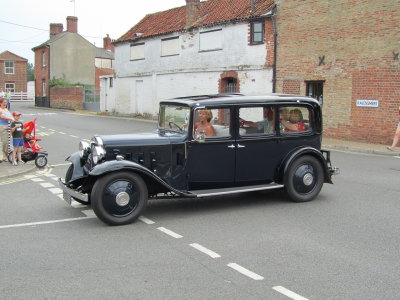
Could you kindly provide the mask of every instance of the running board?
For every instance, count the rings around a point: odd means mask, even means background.
[[[284,187],[284,185],[275,183],[271,183],[269,184],[240,187],[223,188],[219,189],[197,190],[188,191],[198,197],[206,197],[210,196],[221,195],[237,193],[248,192],[264,190],[282,188]]]

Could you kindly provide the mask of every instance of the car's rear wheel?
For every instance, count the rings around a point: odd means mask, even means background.
[[[293,202],[305,202],[313,200],[319,193],[322,187],[324,181],[324,177],[323,168],[320,161],[314,157],[308,155],[297,158],[290,166],[288,170],[285,175],[285,188],[287,193]]]
[[[104,176],[97,180],[93,187],[91,195],[91,200],[92,208],[96,215],[104,222],[110,225],[123,225],[131,223],[137,219],[146,207],[148,199],[148,194],[147,187],[143,179],[137,174],[124,171],[104,175]]]

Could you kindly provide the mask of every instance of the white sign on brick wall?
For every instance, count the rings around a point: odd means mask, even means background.
[[[364,100],[360,99],[362,100],[356,100],[356,106],[361,107],[379,107],[379,100]]]

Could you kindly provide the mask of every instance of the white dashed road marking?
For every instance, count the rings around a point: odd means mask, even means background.
[[[229,263],[227,266],[250,278],[256,280],[262,280],[265,278],[261,276],[239,265],[235,263]]]
[[[213,258],[217,258],[222,257],[219,254],[201,245],[196,243],[191,243],[193,244],[188,244],[192,247],[200,251],[201,252],[206,254]]]
[[[308,300],[308,298],[306,298],[291,291],[281,286],[277,286],[273,287],[274,290],[292,299],[297,300]]]
[[[149,225],[154,224],[155,222],[143,216],[140,216],[138,219],[143,222]]]
[[[158,227],[157,229],[167,234],[168,235],[177,239],[180,238],[184,237],[166,228],[162,227]]]

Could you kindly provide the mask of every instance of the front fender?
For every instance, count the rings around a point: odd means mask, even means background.
[[[324,171],[324,178],[325,178],[324,182],[328,183],[332,183],[331,176],[327,162],[323,154],[318,150],[312,147],[300,147],[302,148],[297,148],[290,152],[285,158],[282,162],[282,163],[279,169],[280,179],[283,180],[285,174],[292,163],[293,162],[299,157],[306,154],[311,155],[315,157],[320,161]]]
[[[77,151],[66,158],[66,161],[69,161],[74,165],[73,172],[71,179],[72,180],[79,178],[84,176],[84,171],[83,167],[81,163],[81,159],[79,151]]]
[[[189,194],[178,190],[172,187],[163,180],[158,176],[144,166],[134,162],[125,160],[114,160],[112,161],[108,161],[95,166],[89,173],[89,176],[93,177],[97,177],[105,174],[117,171],[126,170],[131,170],[141,174],[156,182],[160,184],[169,190],[175,193],[185,197],[193,197],[193,194]]]

